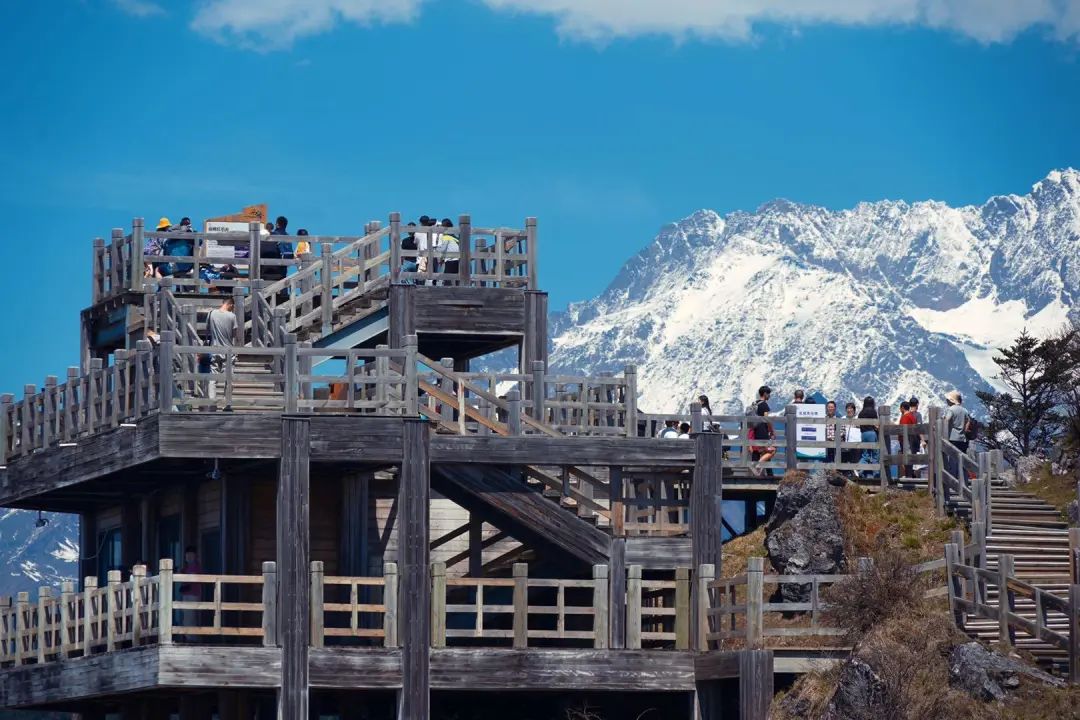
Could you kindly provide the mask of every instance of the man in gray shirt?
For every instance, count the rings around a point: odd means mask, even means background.
[[[210,346],[237,346],[238,322],[234,313],[235,304],[232,297],[227,295],[219,307],[210,312],[207,323]],[[222,353],[210,353],[210,372],[214,375],[222,375],[225,370],[226,355]],[[208,384],[208,397],[216,400],[216,380],[210,380]]]
[[[944,414],[944,422],[948,441],[966,455],[970,442],[964,432],[968,419],[969,413],[962,405],[962,397],[958,390],[951,390],[946,396],[948,407]],[[960,474],[962,470],[961,463],[954,452],[946,452],[946,470],[954,477],[962,481]]]

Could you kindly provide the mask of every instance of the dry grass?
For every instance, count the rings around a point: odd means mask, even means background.
[[[944,545],[949,541],[950,534],[961,526],[952,518],[941,518],[936,516],[932,497],[925,491],[912,492],[890,489],[883,492],[870,493],[865,489],[849,483],[840,495],[840,513],[845,536],[845,556],[850,559],[872,556],[879,547],[888,546],[902,550],[910,564],[942,558]]]
[[[1057,475],[1052,472],[1052,467],[1048,462],[1032,482],[1018,487],[1018,490],[1035,495],[1056,508],[1064,515],[1068,504],[1073,500],[1077,499],[1077,477],[1067,474]]]
[[[774,571],[768,560],[765,545],[765,532],[764,527],[759,527],[750,533],[733,539],[723,545],[722,564],[721,573],[723,577],[734,577],[746,572],[748,565],[748,559],[752,557],[760,557],[765,558],[765,568],[766,572]]]

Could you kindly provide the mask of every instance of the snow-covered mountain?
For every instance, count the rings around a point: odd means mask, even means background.
[[[552,363],[556,369],[592,373],[638,364],[641,409],[651,413],[681,411],[701,391],[710,396],[715,411],[741,411],[760,384],[770,384],[782,404],[801,386],[844,401],[869,394],[891,404],[912,394],[937,401],[948,388],[957,387],[974,401],[973,391],[993,382],[993,348],[1009,343],[1025,327],[1038,335],[1056,330],[1080,309],[1080,171],[1053,171],[1025,196],[997,196],[980,206],[953,208],[939,202],[874,202],[839,211],[777,199],[752,213],[736,212],[724,217],[705,209],[663,229],[653,242],[623,267],[606,291],[591,301],[574,304],[552,317]]]
[[[75,580],[78,575],[78,541],[79,537],[78,516],[55,513],[43,513],[46,524],[37,526],[38,513],[24,510],[0,509],[0,596],[14,595],[21,591],[31,592],[31,598],[36,598],[38,588],[46,585],[56,587],[65,580]]]

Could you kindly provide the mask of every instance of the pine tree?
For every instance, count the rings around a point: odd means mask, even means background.
[[[1013,462],[1018,458],[1051,449],[1061,435],[1065,418],[1060,411],[1064,381],[1069,374],[1071,363],[1069,353],[1062,353],[1061,338],[1052,338],[1042,341],[1029,335],[1025,329],[1010,347],[1000,349],[1000,355],[993,357],[1001,373],[994,378],[1008,389],[1004,393],[978,391],[978,396],[988,410],[989,422],[983,441],[989,448],[1001,450],[1006,460]]]

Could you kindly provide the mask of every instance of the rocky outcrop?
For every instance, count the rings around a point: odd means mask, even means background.
[[[1004,478],[1007,484],[1014,487],[1028,484],[1039,477],[1049,460],[1041,455],[1032,455],[1018,458],[1010,469],[1004,473]]]
[[[808,476],[793,475],[784,479],[778,489],[776,501],[765,529],[766,535],[765,544],[772,567],[782,574],[823,574],[840,572],[844,556],[844,544],[838,506],[838,488],[832,484],[827,473],[818,471]],[[783,602],[805,602],[809,601],[810,585],[784,584],[779,592]]]
[[[1063,687],[1063,681],[1020,661],[994,652],[977,642],[969,642],[955,647],[950,654],[949,661],[950,685],[982,701],[1003,701],[1007,691],[1017,689],[1023,677],[1052,686]]]
[[[1080,524],[1080,502],[1077,500],[1072,500],[1066,507],[1066,514],[1071,524],[1074,525]]]

